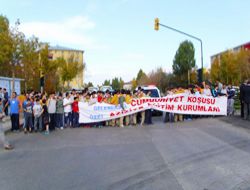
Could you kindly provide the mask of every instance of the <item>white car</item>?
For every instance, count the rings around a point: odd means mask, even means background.
[[[154,85],[148,85],[146,86],[141,86],[141,88],[142,88],[144,93],[147,94],[150,92],[150,97],[158,98],[156,97],[160,98],[161,97],[160,90]],[[138,87],[135,89],[138,90]]]
[[[161,98],[161,94],[159,89],[154,85],[149,85],[145,86],[141,86],[141,87],[143,91],[146,95],[150,92],[150,97],[157,98]],[[160,111],[154,110],[150,110],[152,111],[152,115],[154,116],[158,116],[162,115],[162,112]],[[138,87],[135,89],[138,90]]]
[[[99,88],[97,87],[90,87],[89,86],[88,91],[91,93],[95,91],[96,92],[98,92]]]
[[[100,91],[105,92],[108,90],[111,92],[113,92],[113,90],[111,86],[102,86],[100,89]]]

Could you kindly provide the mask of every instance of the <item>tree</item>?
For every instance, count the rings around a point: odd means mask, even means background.
[[[80,64],[79,62],[75,61],[73,56],[71,56],[67,61],[62,58],[58,58],[57,61],[58,66],[59,64],[60,69],[60,73],[61,79],[64,85],[66,81],[67,83],[67,88],[69,88],[69,82],[73,79],[81,72],[83,72],[84,66],[84,64]]]
[[[164,92],[167,86],[167,74],[163,71],[162,67],[157,68],[156,70],[152,70],[148,75],[148,80],[147,85],[148,85],[152,84],[157,86],[162,92]]]
[[[137,75],[136,80],[136,81],[138,85],[143,85],[143,82],[146,82],[144,81],[148,79],[147,76],[142,69],[140,69]]]
[[[214,59],[211,65],[211,73],[210,71],[211,79],[214,81],[218,80],[225,84],[231,84],[238,85],[250,77],[250,51],[243,48],[236,52],[229,50],[225,51],[221,56]]]
[[[13,50],[13,40],[11,34],[11,32],[9,26],[9,20],[4,16],[0,15],[0,75],[2,76],[6,76],[6,77],[11,75],[11,70],[10,63],[12,58]]]
[[[111,84],[113,89],[118,89],[116,90],[121,89],[122,89],[124,84],[124,82],[121,77],[119,80],[118,77],[114,77],[116,78],[112,79],[112,84]]]
[[[92,82],[88,82],[88,83],[84,85],[84,86],[88,88],[89,87],[93,87],[94,86]]]
[[[102,86],[110,86],[111,85],[110,80],[105,80]]]
[[[20,72],[18,72],[17,76],[23,79],[24,79],[24,88],[26,92],[29,89],[39,90],[39,79],[38,81],[40,74],[39,56],[39,52],[37,51],[39,47],[39,43],[37,38],[36,37],[32,37],[28,39],[25,39],[24,43],[21,44],[21,52],[22,56],[21,63]]]
[[[193,84],[197,84],[198,80],[197,79],[197,73],[196,69],[191,69],[190,73],[189,71],[190,83]]]
[[[135,90],[137,86],[137,82],[135,78],[134,77],[131,83],[132,83],[132,90]]]
[[[112,80],[112,88],[115,89],[120,89],[119,79],[116,77],[113,79]]]
[[[216,80],[220,81],[221,80],[220,73],[220,60],[219,58],[215,58],[212,63],[211,66],[211,73],[210,73],[212,81],[216,81]]]
[[[238,70],[237,68],[239,75],[238,75],[239,77],[239,83],[241,83],[245,80],[250,78],[250,50],[244,49],[242,49],[237,53],[236,58],[236,65],[238,65]]]
[[[59,70],[60,60],[49,60],[49,53],[48,44],[43,44],[45,43],[39,45],[43,48],[41,48],[39,54],[40,52],[40,61],[39,65],[41,73],[42,74],[44,75],[45,85],[45,91],[49,93],[51,92],[55,92],[55,91],[60,89],[59,82],[60,79],[58,71]]]
[[[194,60],[195,50],[193,45],[191,41],[185,40],[187,41],[182,42],[179,47],[175,55],[172,68],[173,68],[173,73],[178,77],[179,77],[181,85],[182,84],[187,84],[189,72],[191,69],[195,67],[195,58]]]

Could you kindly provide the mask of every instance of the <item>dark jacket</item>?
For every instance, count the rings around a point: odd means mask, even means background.
[[[241,103],[243,102],[243,96],[244,92],[243,91],[245,84],[244,83],[240,85],[240,94],[239,98]]]
[[[243,89],[243,95],[242,93],[244,103],[250,104],[250,84],[248,84],[244,86]]]

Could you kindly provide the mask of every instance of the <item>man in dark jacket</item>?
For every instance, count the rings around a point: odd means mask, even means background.
[[[243,92],[242,96],[243,94],[244,109],[244,119],[246,120],[250,120],[250,81],[249,79],[247,83],[243,88]]]
[[[241,107],[241,118],[244,118],[244,108],[243,95],[243,91],[244,87],[246,84],[247,83],[242,83],[240,86],[240,96],[239,96]]]

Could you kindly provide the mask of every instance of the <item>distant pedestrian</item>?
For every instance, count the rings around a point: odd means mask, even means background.
[[[62,129],[63,129],[64,125],[64,119],[63,121],[64,115],[63,116],[64,112],[63,100],[62,95],[63,94],[59,93],[56,104],[56,127]]]
[[[40,99],[37,98],[34,107],[33,105],[34,120],[34,124],[35,132],[39,131],[37,130],[42,131],[42,107],[40,103]]]
[[[19,113],[20,105],[18,99],[17,101],[17,96],[16,92],[13,92],[12,95],[12,97],[4,107],[5,110],[8,109],[9,104],[10,106],[10,110],[11,122],[12,126],[11,131],[15,132],[18,131],[19,131]]]
[[[233,86],[229,85],[227,91],[228,98],[227,105],[227,115],[231,116],[232,114],[233,116],[234,110],[234,102],[235,90],[231,87]]]
[[[249,79],[247,83],[243,88],[243,94],[244,110],[244,119],[246,120],[250,120],[250,81]]]
[[[48,111],[50,119],[50,130],[54,130],[56,126],[56,103],[57,101],[54,93],[53,92],[50,96],[50,98],[48,100]]]
[[[46,99],[43,99],[42,102],[42,115],[43,127],[45,130],[45,135],[48,135],[49,133],[49,117],[48,108],[46,104]]]
[[[72,102],[70,96],[70,95],[67,91],[66,96],[63,101],[64,111],[64,120],[65,128],[70,127],[72,123],[71,122],[72,118],[71,120],[72,116]]]
[[[74,102],[72,104],[72,118],[73,122],[72,126],[75,128],[79,127],[79,111],[78,102],[78,98],[76,97],[74,97]]]
[[[3,108],[3,102],[1,97],[0,100],[0,141],[3,145],[4,149],[9,150],[13,149],[13,146],[11,145],[10,144],[6,139],[5,134],[3,127],[3,123],[2,119],[6,116],[5,115]]]
[[[24,127],[24,131],[25,135],[28,131],[31,132],[32,132],[33,128],[33,106],[29,98],[26,101],[24,109],[25,114],[24,117],[25,123]]]

